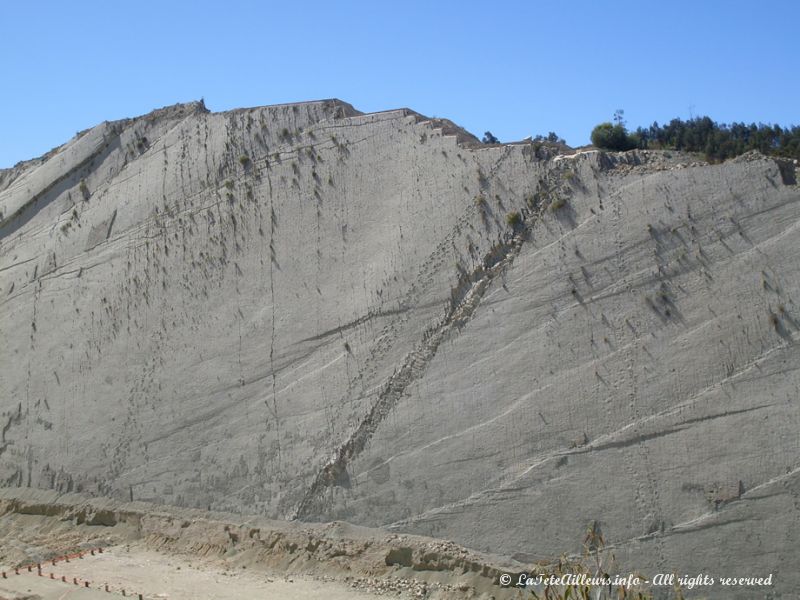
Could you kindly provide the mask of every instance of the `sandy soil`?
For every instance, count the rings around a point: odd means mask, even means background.
[[[8,572],[8,579],[0,579],[0,589],[14,590],[16,596],[0,593],[0,600],[34,594],[39,598],[93,598],[92,589],[107,597],[111,595],[152,599],[303,598],[360,599],[385,597],[419,600],[508,599],[521,597],[519,590],[499,586],[500,573],[524,571],[524,565],[510,559],[478,553],[448,541],[358,527],[341,522],[317,523],[290,522],[143,503],[121,503],[111,500],[37,490],[0,490],[0,569]],[[41,562],[43,578],[25,567]]]
[[[138,598],[138,594],[149,600],[237,600],[243,598],[254,598],[282,600],[346,600],[373,599],[381,596],[353,589],[344,583],[293,576],[277,576],[226,568],[223,564],[212,561],[192,561],[182,557],[168,556],[142,549],[119,547],[106,550],[103,554],[65,563],[60,561],[55,567],[43,565],[43,577],[23,572],[0,581],[0,598],[24,598],[32,593],[44,600],[89,600],[109,597],[104,590],[106,585],[115,596],[121,596],[124,589],[127,597]],[[78,587],[71,582],[76,577],[81,587],[85,581],[90,581],[90,588]],[[56,580],[48,579],[51,572],[55,574]],[[60,581],[62,576],[66,577],[67,583]]]

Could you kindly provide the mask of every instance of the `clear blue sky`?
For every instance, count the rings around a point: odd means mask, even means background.
[[[39,155],[98,122],[142,114],[160,106],[203,98],[211,110],[337,97],[366,112],[407,106],[429,116],[447,117],[480,136],[488,129],[504,142],[554,130],[572,145],[586,144],[592,127],[623,107],[630,127],[706,114],[716,120],[799,124],[800,0],[723,1],[599,1],[455,2],[244,2],[150,2],[40,1],[3,3],[0,9],[0,54],[3,58],[0,100],[0,168]]]

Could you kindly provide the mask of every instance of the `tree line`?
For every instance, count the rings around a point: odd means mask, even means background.
[[[621,151],[633,149],[667,149],[703,153],[708,161],[717,162],[740,155],[751,150],[758,150],[764,154],[800,159],[800,126],[783,127],[776,125],[735,123],[727,124],[717,123],[707,116],[683,120],[677,118],[662,126],[655,122],[647,128],[640,127],[632,132],[628,131],[622,118],[622,110],[615,114],[615,123],[601,123],[594,128],[591,135],[592,144],[599,148]]]

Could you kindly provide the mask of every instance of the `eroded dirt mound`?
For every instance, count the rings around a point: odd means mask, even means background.
[[[119,573],[127,573],[129,592],[139,580],[144,585],[148,568],[152,578],[159,555],[174,562],[174,572],[192,565],[207,577],[252,574],[261,583],[271,578],[273,582],[296,577],[308,586],[342,587],[365,594],[386,594],[414,598],[515,597],[518,593],[498,586],[500,574],[526,570],[521,563],[469,550],[450,542],[417,536],[393,534],[340,522],[325,524],[288,523],[253,517],[136,503],[121,503],[110,500],[29,490],[0,490],[0,564],[10,572],[16,567],[40,564],[58,574],[67,573],[68,582],[77,574],[80,581],[113,581],[118,590],[123,589]],[[66,563],[61,557],[83,551],[84,558]],[[254,579],[240,580],[232,587],[254,585]],[[179,575],[171,586],[181,588]],[[89,550],[104,548],[102,556]],[[161,576],[171,579],[171,572]]]

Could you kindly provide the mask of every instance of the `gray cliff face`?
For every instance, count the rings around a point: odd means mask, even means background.
[[[43,157],[0,172],[0,480],[7,486],[27,486],[306,520],[341,520],[448,538],[478,549],[536,559],[578,550],[587,526],[596,521],[621,562],[643,570],[774,573],[780,584],[799,584],[796,544],[800,536],[800,410],[798,406],[800,317],[800,197],[792,165],[752,154],[720,165],[707,165],[674,153],[582,154],[556,157],[533,143],[485,147],[451,123],[427,119],[407,109],[364,115],[337,99],[211,114],[200,104],[178,105],[137,119],[101,124]]]

